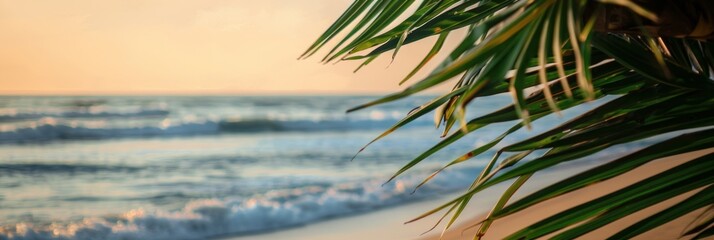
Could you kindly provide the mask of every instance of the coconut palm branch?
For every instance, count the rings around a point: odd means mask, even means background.
[[[347,60],[361,60],[363,66],[387,52],[394,59],[402,46],[435,37],[436,41],[424,58],[399,84],[407,82],[442,50],[449,53],[427,76],[413,82],[403,90],[355,107],[348,112],[404,98],[447,82],[454,83],[453,90],[419,106],[367,145],[432,112],[437,116],[436,126],[443,128],[443,139],[395,172],[390,181],[445,147],[469,134],[496,123],[516,121],[515,125],[482,146],[467,151],[424,180],[420,187],[443,170],[471,159],[493,149],[496,153],[470,187],[460,196],[416,218],[412,221],[444,211],[443,219],[449,216],[445,230],[460,216],[465,206],[481,191],[500,183],[512,182],[480,226],[475,238],[482,238],[493,221],[589,185],[621,175],[658,158],[714,147],[714,44],[707,40],[714,38],[714,5],[711,1],[557,0],[356,0],[300,57],[309,57],[332,41],[336,42],[323,59],[324,63]],[[714,206],[714,154],[708,154],[593,200],[566,210],[512,233],[507,239],[529,239],[555,233],[554,238],[569,239],[580,236],[642,209],[686,193],[698,192],[674,206],[636,223],[611,237],[620,240],[637,235],[695,210]],[[542,188],[516,201],[510,201],[511,196],[534,174],[565,162],[577,161],[613,146],[665,134],[663,141]],[[547,116],[607,96],[613,96],[611,100],[556,127],[528,139],[497,149],[498,143],[510,134]],[[466,118],[467,105],[479,105],[478,99],[509,92],[514,102],[505,108],[473,118]],[[701,238],[714,234],[712,214],[703,214],[683,234]],[[445,41],[455,31],[466,33],[460,43],[446,50]],[[529,156],[544,151],[541,156]]]

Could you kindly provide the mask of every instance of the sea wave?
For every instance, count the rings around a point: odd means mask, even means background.
[[[125,166],[105,165],[83,164],[62,164],[40,163],[2,163],[0,166],[0,176],[26,175],[39,174],[65,174],[88,173],[107,172],[116,173],[131,172],[140,170],[141,168],[137,167]]]
[[[27,113],[17,113],[0,115],[0,122],[8,122],[32,120],[36,120],[44,118],[118,118],[125,118],[148,117],[163,117],[169,115],[171,111],[160,109],[142,109],[134,111],[90,111],[86,110],[74,111],[47,112]]]
[[[323,219],[369,211],[417,200],[432,196],[463,189],[480,168],[474,167],[444,172],[416,193],[412,195],[411,188],[421,181],[424,176],[411,175],[381,186],[382,179],[374,179],[361,182],[346,183],[329,186],[317,186],[286,190],[277,190],[245,199],[200,199],[189,202],[183,208],[173,211],[135,209],[116,216],[98,217],[90,217],[71,222],[57,222],[41,225],[23,222],[7,226],[0,226],[0,239],[201,239],[209,237],[232,234],[236,235],[256,233],[302,225]]]
[[[44,142],[58,140],[103,139],[120,138],[163,137],[200,135],[211,135],[229,133],[285,132],[292,131],[343,131],[377,129],[384,129],[394,124],[395,120],[388,119],[380,120],[322,120],[318,121],[306,120],[280,120],[256,119],[254,120],[232,120],[174,123],[164,122],[158,126],[121,127],[107,128],[96,128],[59,123],[55,121],[42,121],[34,126],[8,129],[0,132],[0,143],[23,143]],[[426,125],[429,121],[421,121],[421,124],[417,123],[414,125]]]

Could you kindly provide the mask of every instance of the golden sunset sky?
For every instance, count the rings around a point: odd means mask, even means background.
[[[162,1],[130,0],[101,1],[95,0],[0,0],[0,94],[240,94],[383,93],[402,89],[396,83],[414,67],[428,51],[433,40],[405,48],[390,66],[390,54],[383,56],[355,74],[351,72],[360,62],[346,62],[325,65],[318,63],[324,52],[306,60],[296,59],[340,14],[350,4],[351,0],[316,0],[204,1],[166,0]],[[430,70],[428,65],[420,76]]]

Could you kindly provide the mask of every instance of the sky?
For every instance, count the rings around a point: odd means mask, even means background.
[[[349,4],[351,0],[267,0],[255,1],[117,0],[107,1],[85,0],[0,0],[0,94],[37,94],[41,95],[68,94],[328,94],[355,93],[385,93],[403,89],[397,83],[417,64],[430,48],[433,39],[403,48],[392,64],[390,54],[383,56],[358,72],[352,72],[360,63],[352,61],[326,65],[319,62],[325,51],[307,60],[297,60],[298,56],[336,19]]]

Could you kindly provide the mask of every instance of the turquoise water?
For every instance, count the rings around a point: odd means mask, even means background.
[[[348,114],[344,110],[375,98],[375,96],[151,96],[33,97],[0,96],[0,239],[197,239],[226,234],[248,234],[306,224],[324,219],[371,211],[461,190],[470,183],[490,153],[446,172],[415,193],[411,193],[416,184],[435,169],[466,151],[497,136],[506,124],[481,130],[428,159],[408,174],[383,186],[384,181],[401,166],[439,141],[439,131],[433,128],[433,115],[428,115],[371,146],[354,160],[349,160],[361,147],[415,107],[429,100],[431,96],[420,96]],[[500,108],[510,103],[508,96],[498,96],[475,103],[470,113],[482,113]],[[504,143],[517,141],[535,133],[521,131],[508,138]],[[555,125],[574,113],[567,113],[565,118],[544,118],[543,125]]]

